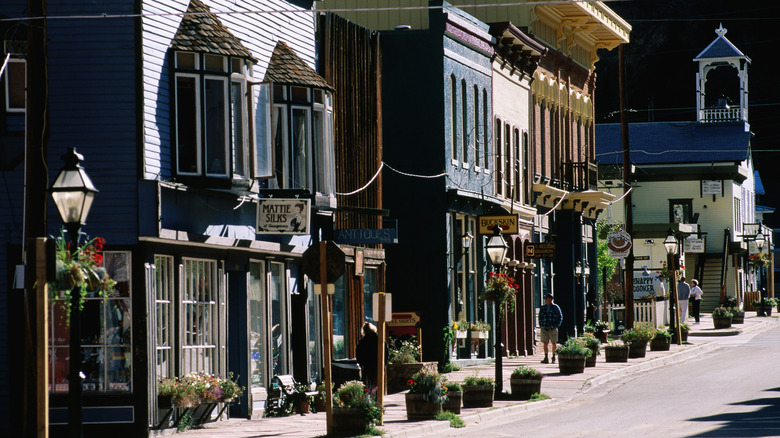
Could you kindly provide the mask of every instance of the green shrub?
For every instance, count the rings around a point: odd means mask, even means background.
[[[511,377],[517,378],[528,379],[541,379],[545,376],[541,372],[531,367],[519,366],[512,372]]]
[[[561,355],[574,355],[581,356],[590,357],[592,353],[591,349],[587,347],[585,343],[582,339],[578,338],[569,338],[564,345],[559,345],[556,349],[556,354]]]

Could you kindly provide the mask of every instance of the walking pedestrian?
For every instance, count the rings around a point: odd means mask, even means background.
[[[700,313],[701,297],[703,293],[702,289],[698,287],[698,281],[692,278],[691,283],[690,295],[692,299],[692,313],[697,325],[700,321]]]
[[[679,323],[685,323],[688,316],[688,306],[690,294],[690,288],[686,281],[684,276],[680,278],[677,287],[678,294],[679,314]]]
[[[558,328],[561,324],[563,318],[561,310],[558,305],[553,303],[553,295],[547,292],[544,296],[545,304],[541,307],[539,312],[540,338],[543,345],[544,354],[544,358],[540,363],[550,363],[548,357],[548,344],[552,344],[552,363],[555,363],[556,345],[558,338]]]
[[[362,379],[369,391],[373,391],[376,386],[378,367],[377,355],[378,353],[378,336],[376,326],[369,322],[365,322],[362,328],[363,336],[359,341],[356,347],[356,358],[361,368],[362,375]]]

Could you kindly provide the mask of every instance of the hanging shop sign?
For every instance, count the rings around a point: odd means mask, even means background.
[[[705,238],[700,238],[689,237],[684,240],[684,253],[704,253],[706,248],[705,245]]]
[[[493,234],[494,230],[497,225],[501,230],[501,234],[518,234],[518,214],[506,214],[504,215],[486,215],[478,217],[478,234],[483,235],[489,235]]]
[[[624,230],[619,228],[610,232],[607,237],[607,246],[612,257],[621,258],[627,257],[630,251],[632,244],[632,237]]]
[[[265,198],[258,200],[256,228],[256,234],[273,234],[306,235],[310,234],[310,200],[306,199],[291,199]]]
[[[555,257],[555,246],[554,242],[544,242],[542,243],[530,243],[526,244],[525,249],[525,254],[527,258],[547,259],[551,259]]]

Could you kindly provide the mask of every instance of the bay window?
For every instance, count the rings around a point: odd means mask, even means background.
[[[274,109],[273,114],[274,175],[268,182],[268,189],[299,189],[308,190],[316,195],[332,198],[335,190],[335,166],[333,138],[333,118],[332,97],[329,91],[316,88],[275,84],[273,88]]]
[[[256,166],[252,166],[252,152],[255,147],[255,136],[250,135],[250,116],[253,106],[252,94],[250,90],[252,65],[248,59],[189,52],[175,52],[175,125],[176,157],[175,166],[177,175],[187,177],[202,177],[224,179],[245,179],[263,176]],[[258,104],[262,105],[262,97]]]

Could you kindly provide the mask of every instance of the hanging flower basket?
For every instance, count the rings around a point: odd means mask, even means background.
[[[515,300],[519,285],[515,283],[514,279],[503,272],[496,273],[494,272],[489,272],[485,288],[478,297],[489,302],[498,304],[503,313],[504,311],[513,312],[515,307]]]

